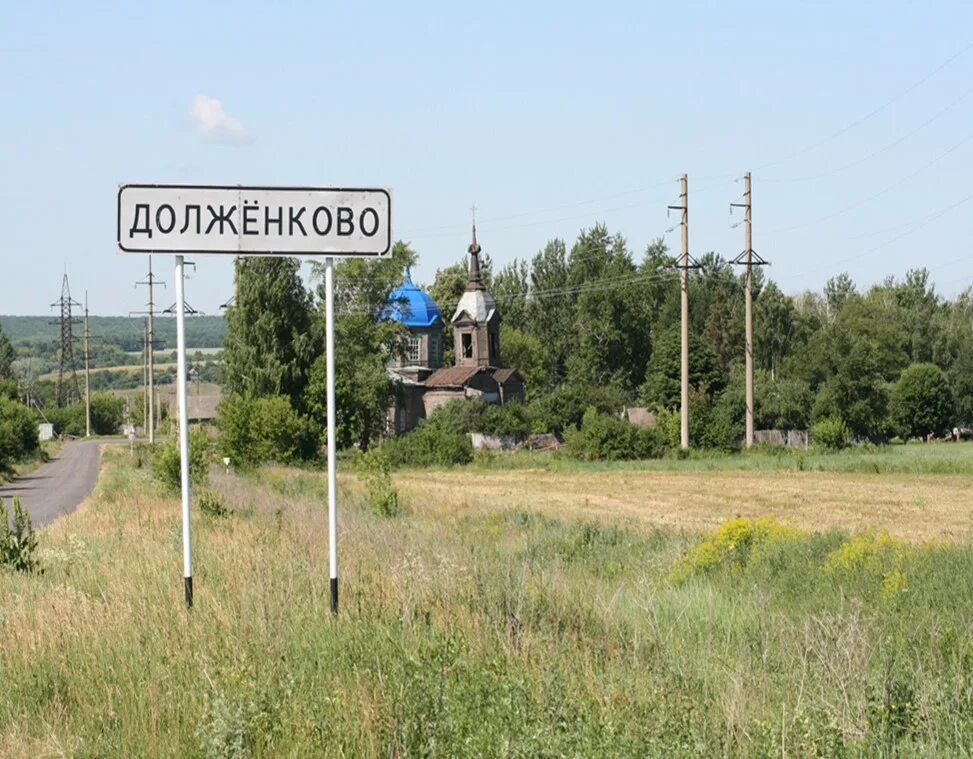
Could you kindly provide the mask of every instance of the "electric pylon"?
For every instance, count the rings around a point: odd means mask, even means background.
[[[72,308],[82,306],[71,298],[67,273],[63,275],[61,297],[50,306],[57,307],[60,312],[60,317],[50,323],[60,326],[59,349],[59,366],[56,393],[56,402],[58,407],[63,407],[81,399],[81,395],[73,346],[77,339],[73,333],[74,326],[81,324],[81,319],[72,316]]]

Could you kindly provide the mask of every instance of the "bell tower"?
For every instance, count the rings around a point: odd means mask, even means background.
[[[472,230],[472,242],[468,249],[469,257],[469,276],[467,285],[451,321],[454,332],[454,347],[457,366],[500,367],[500,343],[499,334],[501,318],[492,295],[483,284],[479,256],[482,250],[477,241],[475,219]]]

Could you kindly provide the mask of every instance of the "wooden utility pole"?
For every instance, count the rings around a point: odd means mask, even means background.
[[[91,438],[91,402],[90,379],[90,336],[88,303],[87,290],[85,296],[84,337],[85,390],[86,424],[86,437]]]
[[[748,449],[754,445],[754,374],[753,351],[753,319],[752,314],[753,292],[753,265],[766,265],[767,262],[755,254],[752,245],[752,217],[751,175],[749,171],[745,175],[744,203],[731,203],[731,209],[737,207],[744,209],[745,241],[745,248],[733,263],[745,266],[745,359],[746,381],[746,429],[745,444]]]
[[[154,324],[154,286],[161,283],[164,287],[165,282],[161,282],[153,275],[150,255],[149,260],[149,272],[146,281],[137,282],[135,286],[144,285],[148,286],[147,336],[146,340],[147,362],[147,386],[148,426],[149,443],[155,445],[155,428],[156,424],[154,374],[154,349],[155,345]]]
[[[143,351],[143,430],[146,434],[148,430],[149,411],[148,398],[148,348],[149,344],[147,320],[144,323]]]
[[[685,450],[689,448],[689,312],[688,283],[689,269],[695,266],[689,255],[688,234],[688,177],[684,174],[680,180],[680,205],[668,206],[669,210],[682,210],[682,249],[676,268],[680,269],[681,313],[681,448]]]

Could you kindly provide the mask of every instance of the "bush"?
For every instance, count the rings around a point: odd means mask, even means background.
[[[839,419],[826,418],[812,425],[810,433],[812,444],[828,450],[841,450],[849,447],[852,442],[852,434],[845,422]]]
[[[532,419],[527,407],[520,403],[509,403],[503,406],[487,404],[479,400],[458,399],[447,403],[435,411],[425,423],[447,432],[466,434],[472,432],[498,436],[527,437],[532,431]]]
[[[8,398],[0,398],[0,470],[8,470],[12,464],[23,460],[36,453],[39,449],[37,420],[34,414],[26,406]]]
[[[0,565],[22,572],[35,572],[39,566],[36,558],[37,542],[30,515],[22,506],[19,498],[13,498],[14,517],[12,528],[6,504],[0,498]]]
[[[714,403],[706,394],[690,390],[690,427],[691,439],[698,447],[727,452],[738,450],[745,433],[745,418],[746,410],[745,399],[742,395],[738,398],[729,391],[725,391]]]
[[[470,463],[473,458],[472,445],[468,435],[452,431],[429,420],[420,424],[415,430],[403,436],[388,440],[379,447],[387,456],[391,467],[411,466],[415,467],[434,466],[450,466]]]
[[[621,413],[625,400],[623,392],[613,385],[600,386],[574,384],[561,386],[528,406],[533,420],[533,432],[562,434],[570,428],[580,426],[588,408],[593,407],[601,414],[609,415]]]
[[[565,434],[565,452],[576,458],[584,460],[629,460],[661,457],[667,449],[665,432],[658,429],[642,429],[618,417],[601,414],[594,408],[589,408],[584,415],[580,428],[569,428]]]
[[[509,403],[502,406],[493,405],[487,407],[483,414],[476,421],[473,431],[488,435],[503,437],[513,437],[519,439],[524,439],[530,435],[532,428],[532,420],[526,407],[520,403]]]
[[[670,580],[679,583],[695,575],[708,573],[725,566],[737,569],[743,569],[761,558],[769,545],[797,538],[801,534],[795,529],[781,524],[770,518],[751,519],[737,518],[727,522],[710,538],[702,542],[687,552],[676,564],[670,574]]]
[[[293,408],[289,399],[283,396],[251,397],[238,395],[222,400],[216,424],[220,432],[219,447],[222,454],[230,458],[235,465],[245,467],[271,461],[286,463],[299,458],[310,456],[313,451],[309,427]]]
[[[91,397],[91,426],[93,435],[111,435],[116,433],[124,420],[124,400],[109,393],[94,393]],[[82,401],[65,407],[52,409],[48,412],[48,417],[58,435],[68,435],[78,437],[84,436],[86,432],[86,414],[85,403]]]
[[[444,431],[464,434],[475,431],[481,420],[488,410],[487,404],[482,401],[474,399],[458,399],[449,402],[437,409],[426,421],[426,425],[434,426]]]
[[[117,433],[124,420],[124,400],[120,397],[105,393],[97,393],[91,395],[91,419],[92,435],[111,435]],[[83,403],[81,405],[83,414]]]
[[[181,463],[178,438],[172,438],[164,444],[157,447],[153,462],[153,469],[155,476],[169,488],[177,491],[181,489]],[[208,471],[210,456],[211,441],[205,431],[199,428],[190,429],[189,462],[190,480],[193,485],[198,485],[205,481]]]
[[[391,479],[391,462],[387,451],[380,448],[376,448],[364,454],[360,462],[360,467],[367,491],[368,503],[372,510],[381,517],[393,517],[399,515],[402,511],[398,493],[393,487]]]
[[[197,504],[200,512],[208,516],[216,518],[222,518],[228,516],[229,512],[226,506],[224,497],[221,493],[211,490],[201,490],[197,497]]]

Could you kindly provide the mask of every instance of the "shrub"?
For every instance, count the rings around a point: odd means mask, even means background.
[[[532,419],[527,407],[519,403],[509,403],[505,405],[489,405],[480,400],[470,399],[460,399],[444,404],[425,423],[447,432],[462,433],[478,432],[489,435],[518,437],[523,438],[530,434],[532,427]]]
[[[850,539],[829,555],[823,567],[826,574],[834,576],[847,575],[885,573],[895,565],[903,554],[905,548],[885,533],[879,534],[868,533]]]
[[[155,476],[169,488],[175,490],[181,490],[181,463],[178,438],[171,438],[164,444],[157,447],[153,462],[153,469]],[[198,485],[205,481],[208,471],[210,456],[211,441],[205,431],[199,428],[190,429],[189,453],[189,462],[190,480],[193,485]]]
[[[690,391],[690,416],[691,438],[699,447],[728,452],[739,449],[744,433],[746,408],[745,399],[741,396],[738,404],[736,395],[728,391],[723,393],[715,402],[697,391]]]
[[[116,433],[124,420],[124,400],[109,393],[94,393],[91,397],[91,421],[92,435],[110,435]],[[86,416],[85,403],[82,401],[62,408],[52,409],[48,412],[49,421],[54,425],[55,432],[60,435],[83,436],[86,432]]]
[[[580,428],[569,428],[565,435],[566,446],[565,451],[573,457],[585,460],[627,460],[662,457],[666,449],[666,437],[663,431],[655,429],[642,429],[618,417],[601,414],[593,407],[586,410]]]
[[[904,568],[905,563],[912,550],[884,533],[880,534],[868,533],[850,539],[830,554],[824,563],[823,570],[826,575],[843,584],[856,584],[863,593],[877,593],[884,602],[894,602],[909,588]]]
[[[382,448],[376,448],[363,455],[359,464],[367,491],[368,504],[375,513],[384,517],[391,517],[399,515],[402,511],[398,493],[393,487],[391,479],[391,462],[388,452]]]
[[[533,432],[562,434],[571,427],[579,427],[588,408],[594,407],[599,413],[608,415],[620,413],[624,406],[624,395],[618,388],[612,385],[597,386],[593,385],[569,384],[560,387],[531,404],[528,408],[533,419]]]
[[[219,447],[223,455],[229,457],[236,466],[245,467],[271,461],[285,463],[310,454],[312,448],[308,425],[294,410],[289,399],[283,396],[253,397],[237,395],[223,400],[216,423],[220,432]]]
[[[99,435],[112,435],[118,431],[124,420],[124,400],[120,397],[105,393],[97,393],[91,395],[91,420],[92,434]]]
[[[474,399],[458,399],[448,402],[439,408],[426,420],[425,424],[436,427],[445,431],[465,434],[477,430],[477,426],[489,407],[482,401]]]
[[[216,491],[206,489],[200,491],[197,497],[197,504],[200,512],[208,516],[216,518],[222,518],[228,516],[229,512],[222,494]]]
[[[761,557],[769,545],[797,538],[800,532],[769,518],[754,519],[736,518],[725,523],[711,538],[700,543],[679,559],[670,573],[670,579],[675,582],[682,582],[694,575],[708,573],[725,566],[741,570]]]
[[[473,449],[468,435],[446,429],[430,421],[421,423],[414,431],[400,437],[390,439],[380,447],[388,457],[389,464],[393,467],[408,466],[420,467],[427,466],[450,466],[469,463],[473,458]]]
[[[527,437],[531,433],[532,421],[527,409],[522,403],[509,403],[502,406],[488,406],[474,425],[474,431],[489,435],[522,439]]]
[[[0,469],[6,470],[14,463],[25,459],[37,452],[39,448],[37,424],[35,415],[26,406],[8,398],[0,398]]]
[[[841,450],[849,447],[852,442],[851,432],[845,422],[839,419],[831,418],[825,418],[812,425],[810,435],[813,444],[827,450]]]
[[[0,498],[0,564],[16,571],[31,573],[38,569],[38,561],[35,555],[37,550],[37,541],[30,515],[23,507],[19,498],[15,497],[13,501],[14,515],[12,528],[6,504]]]

